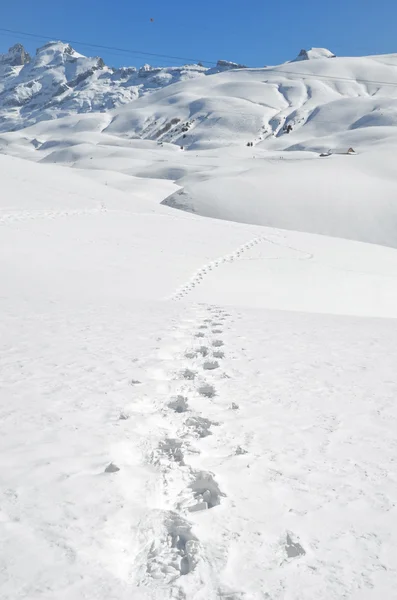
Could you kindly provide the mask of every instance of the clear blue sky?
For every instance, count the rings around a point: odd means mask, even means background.
[[[255,66],[275,64],[294,58],[300,49],[314,46],[327,47],[338,55],[358,55],[397,52],[397,0],[286,0],[280,2],[261,0],[202,0],[196,3],[185,0],[146,0],[139,2],[132,0],[68,0],[18,0],[18,2],[2,1],[0,27],[32,33],[66,41],[73,40],[148,52],[213,61],[221,58]],[[146,62],[153,64],[179,64],[183,61],[120,54],[112,51],[91,49],[81,44],[74,44],[75,49],[86,55],[101,55],[108,65],[140,65]],[[46,42],[18,35],[6,34],[0,31],[0,53],[16,42],[22,42],[30,52]]]

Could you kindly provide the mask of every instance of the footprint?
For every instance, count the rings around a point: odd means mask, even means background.
[[[121,470],[120,469],[115,463],[114,463],[112,462],[108,464],[104,471],[106,473],[115,473]]]
[[[160,441],[159,448],[160,452],[165,455],[171,460],[176,462],[183,466],[184,464],[184,456],[182,448],[182,441],[172,438],[167,438],[161,442]]]
[[[200,545],[196,537],[191,531],[192,525],[176,513],[169,512],[164,524],[165,531],[161,537],[156,539],[152,544],[147,557],[147,571],[154,579],[161,579],[170,582],[193,571],[197,564],[199,557]]]
[[[197,374],[196,372],[187,368],[182,371],[180,375],[181,378],[187,380],[194,380]]]
[[[215,351],[214,350],[213,355],[214,358],[223,359],[225,355],[224,354],[222,351]]]
[[[218,485],[211,474],[207,472],[201,471],[196,473],[194,481],[190,484],[196,504],[192,506],[188,507],[188,511],[193,512],[210,509],[220,504],[220,498],[225,495],[220,490]]]
[[[200,338],[204,337],[205,335],[204,333],[200,332],[199,332],[195,334],[195,337]]]
[[[196,351],[198,355],[199,353],[202,357],[206,357],[208,354],[208,348],[205,346],[200,346]]]
[[[175,412],[180,413],[187,412],[188,410],[188,402],[186,397],[179,395],[174,398],[168,403],[168,407],[175,411]]]
[[[193,416],[186,420],[185,424],[189,429],[193,429],[194,433],[200,438],[203,438],[211,435],[210,427],[217,424],[206,418],[197,416]]]
[[[221,340],[217,339],[212,342],[212,346],[215,347],[220,347],[224,345],[224,342]]]
[[[205,363],[204,361],[203,368],[205,370],[214,370],[218,368],[219,368],[219,363],[216,361],[206,361]]]
[[[221,329],[214,329],[210,332],[212,332],[212,334],[222,334],[223,332],[223,330]]]
[[[216,394],[215,388],[211,385],[205,383],[198,387],[198,391],[200,395],[209,398],[213,398]]]
[[[288,558],[296,558],[296,557],[305,555],[306,553],[304,549],[301,545],[300,543],[293,541],[293,540],[290,533],[287,533],[286,538],[285,546],[284,547]]]

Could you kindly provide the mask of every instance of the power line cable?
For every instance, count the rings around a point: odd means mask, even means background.
[[[351,77],[347,77],[327,75],[323,75],[311,73],[305,73],[297,71],[290,71],[284,70],[278,67],[266,67],[264,72],[273,72],[277,74],[285,74],[293,76],[297,76],[301,78],[306,78],[323,79],[337,81],[342,81],[359,83],[363,83],[373,85],[388,85],[393,87],[397,87],[397,82],[390,82],[370,80],[362,79],[358,79]],[[396,79],[397,77],[397,70],[396,72]],[[397,67],[397,63],[395,66]]]
[[[293,77],[321,79],[333,81],[352,82],[363,84],[397,87],[397,82],[368,80],[349,77],[326,75],[287,70],[280,67],[263,67],[265,73],[285,74]],[[89,43],[69,39],[68,43],[99,49],[118,52],[123,54],[129,54],[143,56],[148,56],[173,60],[183,61],[187,61],[209,65],[216,66],[218,62],[210,61],[205,61],[193,58],[153,53],[143,51]],[[30,38],[53,41],[55,37],[43,36],[26,32],[4,28],[0,28],[0,33],[26,36]],[[395,66],[389,64],[386,66]]]
[[[201,62],[203,64],[208,64],[212,66],[217,64],[216,62],[206,61],[193,58],[176,56],[147,52],[140,50],[128,49],[91,43],[68,39],[67,42],[69,43],[98,49],[115,51],[123,53],[136,55],[137,54],[159,58],[163,58],[175,60],[188,61],[195,63]],[[21,35],[37,39],[53,41],[56,38],[48,36],[44,36],[21,31],[4,28],[0,28],[0,31],[8,34]]]

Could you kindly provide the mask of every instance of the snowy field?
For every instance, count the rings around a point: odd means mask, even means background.
[[[392,598],[397,581],[396,472],[396,419],[397,251],[382,246],[204,218],[160,205],[174,184],[163,180],[137,180],[136,194],[109,185],[85,172],[1,156],[2,185],[0,223],[1,328],[0,509],[0,576],[2,600],[78,600],[83,599],[292,600]]]
[[[336,59],[324,48],[301,53],[298,61],[264,69],[238,69],[227,63],[211,72],[196,65],[175,69],[114,70],[59,43],[45,45],[30,62],[19,45],[0,60],[0,250],[0,600],[390,600],[396,596],[397,408],[397,178],[395,169],[397,109],[397,55]]]

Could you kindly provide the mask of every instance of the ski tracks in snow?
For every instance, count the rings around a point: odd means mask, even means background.
[[[200,528],[203,518],[208,538],[208,521],[205,517],[206,511],[217,511],[228,498],[217,478],[217,474],[200,468],[201,441],[208,436],[219,436],[221,423],[211,418],[211,404],[215,402],[218,395],[217,381],[226,376],[222,368],[222,361],[225,355],[223,336],[224,327],[230,316],[223,308],[202,305],[188,309],[188,315],[182,318],[173,330],[173,340],[169,346],[159,350],[159,363],[152,372],[157,389],[155,403],[161,420],[157,428],[162,437],[153,436],[154,444],[146,450],[148,463],[158,470],[162,482],[160,496],[154,502],[155,506],[141,525],[141,542],[142,550],[136,564],[137,584],[150,589],[150,598],[194,599],[214,600],[221,597],[230,600],[240,600],[246,596],[238,592],[225,591],[219,584],[219,572],[227,559],[227,548],[207,543],[201,539]]]

